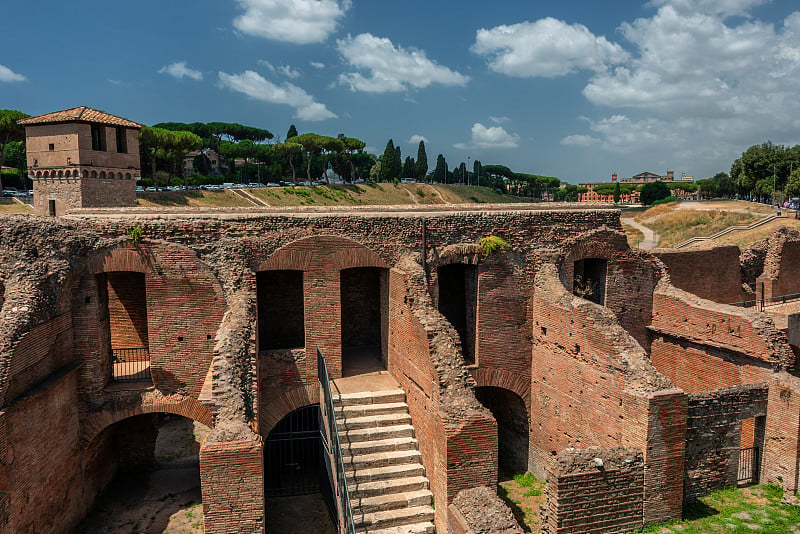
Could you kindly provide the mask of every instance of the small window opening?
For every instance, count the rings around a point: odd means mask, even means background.
[[[128,151],[127,144],[127,140],[126,129],[119,126],[116,130],[116,135],[117,153],[127,153]]]
[[[49,146],[49,151],[54,151],[54,143],[50,143]]]
[[[50,216],[56,216],[56,202],[54,199],[50,199],[49,201],[48,199],[48,212]]]
[[[458,263],[445,265],[438,268],[438,284],[439,288],[438,303],[438,309],[458,332],[461,342],[465,363],[470,366],[475,363],[476,314],[477,310],[478,271],[476,266]]]
[[[259,272],[257,278],[258,319],[259,337],[259,351],[271,350],[301,348],[305,346],[304,302],[303,293],[303,272],[295,270],[276,270]]]
[[[106,151],[106,146],[105,127],[101,125],[97,124],[92,124],[91,128],[92,150],[99,151]]]
[[[588,258],[574,262],[574,269],[573,292],[576,296],[580,297],[600,305],[605,305],[607,268],[607,260],[600,258]]]

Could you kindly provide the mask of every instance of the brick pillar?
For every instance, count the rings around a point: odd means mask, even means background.
[[[251,433],[248,439],[233,441],[208,443],[208,439],[201,447],[200,456],[201,484],[205,530],[206,534],[242,534],[263,533],[265,526],[263,444],[260,437]]]
[[[639,393],[627,396],[624,408],[628,421],[624,433],[625,446],[634,447],[644,452],[645,469],[644,490],[644,524],[682,518],[687,412],[688,397],[681,391],[676,389],[653,393]]]
[[[342,374],[341,351],[341,317],[340,278],[338,270],[311,269],[304,273],[304,289],[307,360],[306,374],[305,379],[309,381],[317,380],[316,355],[317,346],[324,352],[331,380],[341,378]]]
[[[785,491],[795,493],[800,490],[800,378],[785,374],[772,380],[770,384],[766,422],[766,433],[761,472],[761,483],[779,483]]]

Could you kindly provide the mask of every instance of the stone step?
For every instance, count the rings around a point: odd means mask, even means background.
[[[421,455],[418,450],[403,450],[399,451],[391,451],[360,455],[344,459],[345,469],[347,471],[353,470],[357,471],[362,469],[382,467],[390,465],[417,463],[421,464],[422,460]]]
[[[419,506],[393,510],[380,511],[366,514],[360,514],[354,518],[356,529],[362,532],[373,532],[378,529],[386,529],[391,527],[413,523],[428,522],[432,522],[434,518],[434,512],[433,507],[429,506]]]
[[[434,534],[435,530],[435,527],[433,523],[429,521],[400,525],[384,528],[375,529],[373,528],[362,531],[366,534]]]
[[[354,457],[362,455],[391,451],[417,450],[417,439],[410,437],[399,437],[386,439],[358,442],[346,444],[342,443],[343,454],[346,458],[349,455]]]
[[[374,416],[388,414],[403,414],[408,413],[408,405],[404,402],[392,402],[390,403],[365,404],[346,406],[335,406],[334,411],[338,421],[344,419],[348,419],[353,417]]]
[[[357,498],[351,499],[351,506],[355,513],[366,514],[382,511],[393,510],[404,508],[430,505],[432,501],[432,494],[430,490],[426,489],[422,489],[413,491],[387,494],[369,497]]]
[[[423,475],[400,478],[394,478],[364,482],[352,482],[348,479],[348,487],[351,497],[365,498],[394,493],[398,493],[428,489],[429,483],[428,479]]]
[[[337,424],[340,431],[348,431],[366,428],[373,428],[387,426],[394,426],[404,424],[411,424],[411,416],[407,413],[392,414],[374,415],[354,417],[348,417],[346,421],[337,420]]]
[[[415,437],[413,425],[408,424],[402,425],[395,425],[379,427],[372,427],[349,430],[344,430],[340,428],[339,435],[342,446],[346,446],[346,444],[366,441],[405,437]]]
[[[401,387],[396,389],[379,391],[349,393],[332,396],[335,406],[346,406],[370,404],[395,403],[405,401],[405,394]]]
[[[346,476],[348,485],[358,485],[369,482],[383,481],[395,478],[404,478],[420,476],[424,477],[425,473],[424,467],[418,463],[412,463],[408,464],[398,464],[381,467],[371,468],[360,468],[358,471],[350,470],[346,472]]]

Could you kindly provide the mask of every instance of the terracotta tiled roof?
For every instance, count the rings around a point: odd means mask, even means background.
[[[144,126],[124,118],[109,114],[105,112],[84,106],[80,106],[74,108],[50,113],[21,120],[17,122],[22,125],[49,124],[53,123],[74,122],[88,122],[116,126],[121,126],[138,129]]]

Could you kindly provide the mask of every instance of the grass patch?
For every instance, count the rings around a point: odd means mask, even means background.
[[[176,191],[152,193],[139,193],[137,198],[139,206],[146,207],[247,207],[252,207],[251,203],[228,190],[218,191],[201,191]]]
[[[660,216],[649,222],[648,226],[660,235],[659,247],[670,247],[693,237],[709,236],[730,226],[739,225],[748,225],[762,217],[755,214],[724,211],[708,211],[678,210]]]
[[[507,474],[501,476],[501,481],[497,487],[498,496],[505,501],[511,509],[520,525],[528,532],[539,532],[539,509],[544,500],[543,491],[546,483],[539,481],[532,473],[522,473],[511,476]]]
[[[495,235],[488,235],[490,236],[485,236],[479,240],[479,245],[482,250],[484,255],[489,255],[500,252],[506,249],[510,248],[510,244],[500,237]]]
[[[722,532],[736,534],[740,534],[756,532],[772,534],[786,534],[800,531],[800,508],[781,504],[783,490],[777,485],[765,485],[741,489],[735,488],[719,490],[702,499],[696,504],[685,509],[686,520],[648,526],[640,533],[656,533],[709,534]]]
[[[628,244],[632,248],[637,248],[639,243],[644,239],[644,234],[639,230],[627,224],[623,223],[622,226],[626,234]]]
[[[0,215],[7,214],[29,214],[33,213],[33,209],[26,205],[20,203],[16,201],[12,198],[0,198]]]

